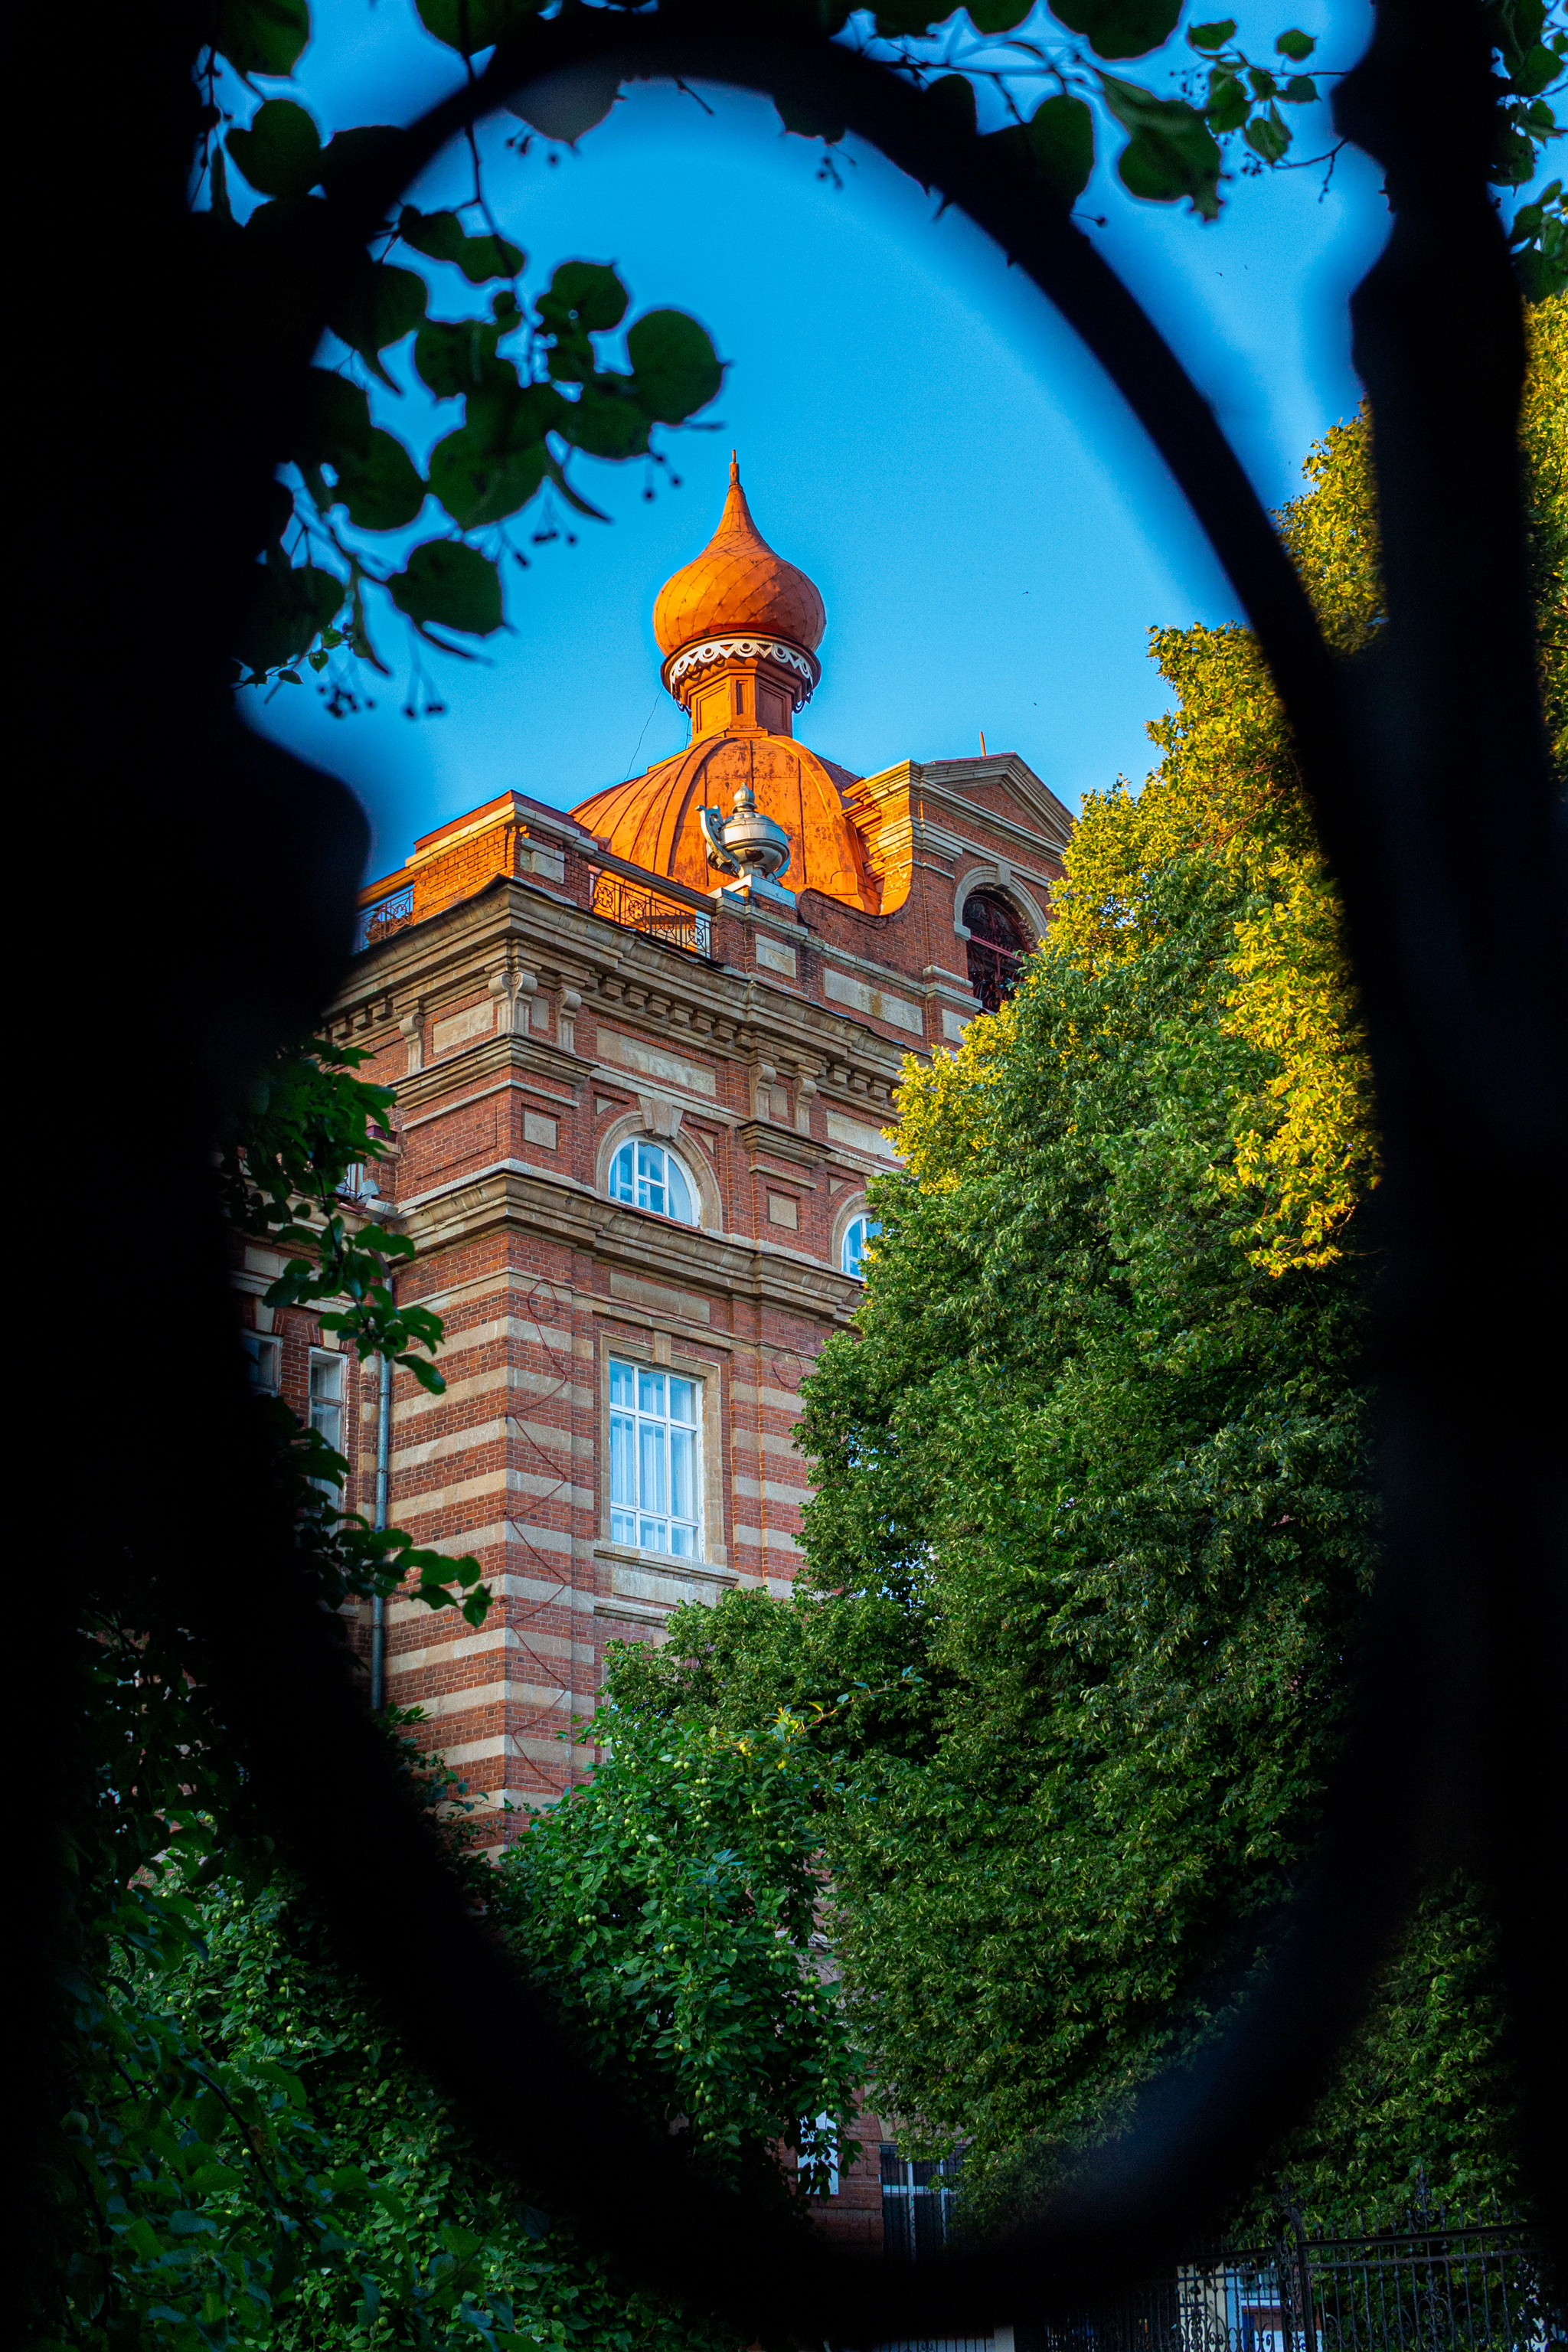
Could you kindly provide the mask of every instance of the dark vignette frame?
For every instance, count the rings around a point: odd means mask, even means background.
[[[574,9],[511,40],[470,86],[413,128],[395,159],[321,205],[266,257],[217,255],[184,203],[196,13],[150,30],[116,97],[142,108],[91,115],[102,143],[72,205],[132,191],[139,275],[100,286],[119,355],[142,374],[119,414],[90,386],[55,420],[64,448],[89,418],[102,468],[159,486],[138,530],[138,592],[100,696],[73,694],[68,655],[37,631],[67,772],[95,795],[100,857],[115,881],[99,898],[94,971],[75,983],[86,1018],[110,980],[136,1015],[108,1035],[94,1094],[130,1237],[119,1279],[143,1310],[142,1377],[89,1470],[63,1454],[55,1494],[76,1496],[65,1567],[37,1599],[36,1756],[53,1753],[72,1706],[70,1556],[100,1580],[115,1552],[132,1622],[138,1578],[156,1573],[190,1625],[193,1668],[219,1689],[263,1817],[331,1919],[340,1949],[503,2170],[621,2260],[626,2273],[767,2333],[841,2343],[978,2331],[1156,2268],[1212,2225],[1320,2088],[1424,1874],[1465,1857],[1492,1880],[1522,2069],[1526,2170],[1543,2222],[1562,2231],[1567,2041],[1542,1892],[1568,1817],[1557,1715],[1568,1680],[1563,1467],[1541,1356],[1550,1352],[1562,1268],[1552,1238],[1568,1192],[1562,831],[1537,698],[1515,433],[1524,352],[1518,296],[1484,175],[1493,105],[1485,26],[1474,0],[1382,0],[1373,47],[1341,91],[1340,126],[1385,165],[1394,232],[1353,301],[1356,362],[1372,401],[1389,620],[1373,654],[1347,665],[1325,648],[1291,565],[1205,402],[1126,289],[1045,193],[890,72],[831,43],[794,13],[668,5],[655,15]],[[342,788],[241,729],[226,691],[227,618],[243,594],[288,415],[337,280],[400,189],[451,136],[528,82],[577,69],[727,83],[826,110],[988,231],[1076,328],[1153,439],[1223,562],[1271,667],[1342,891],[1372,1046],[1385,1151],[1377,1337],[1387,1559],[1321,1860],[1261,1990],[1191,2065],[1155,2083],[1074,2194],[989,2249],[911,2275],[784,2233],[768,2217],[696,2185],[572,2054],[551,2009],[465,1906],[363,1717],[335,1630],[303,1597],[249,1441],[205,1147],[212,1112],[273,1045],[307,1028],[347,961],[364,828]],[[26,1808],[40,1898],[28,1956],[49,1976],[49,1909],[75,1790],[68,1760]],[[160,1444],[153,1397],[202,1369],[181,1456],[207,1464],[222,1546]],[[102,1319],[85,1244],[58,1271],[47,1312]],[[77,1104],[45,1037],[33,1056],[37,1099]],[[637,2190],[607,2216],[601,2190],[607,2146]],[[79,541],[58,531],[55,612],[67,609]],[[92,1185],[64,1172],[57,1206],[86,1221]],[[451,2030],[441,2000],[460,1997],[471,2023]],[[173,666],[164,620],[185,591]]]

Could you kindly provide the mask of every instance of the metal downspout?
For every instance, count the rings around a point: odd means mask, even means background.
[[[384,1355],[381,1357],[374,1506],[374,1527],[378,1531],[385,1528],[388,1517],[390,1436],[393,1366]],[[370,1673],[370,1702],[373,1712],[382,1712],[385,1703],[386,1598],[378,1592],[373,1598]]]

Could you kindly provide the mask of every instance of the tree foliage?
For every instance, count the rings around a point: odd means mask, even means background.
[[[875,1187],[881,1228],[857,1334],[830,1341],[807,1385],[801,1435],[817,1486],[805,1515],[806,1576],[790,1602],[747,1595],[684,1617],[668,1651],[626,1658],[615,1685],[618,1707],[650,1723],[746,1731],[784,1703],[810,1727],[833,1899],[828,1926],[878,2104],[918,2149],[967,2144],[970,2212],[989,2219],[1052,2185],[1158,2064],[1197,2045],[1262,1962],[1313,1841],[1377,1550],[1363,1338],[1378,1142],[1337,907],[1268,679],[1243,630],[1153,634],[1177,707],[1150,730],[1163,760],[1140,793],[1121,786],[1086,806],[1048,938],[1013,1000],[930,1066],[909,1064],[900,1101],[907,1171]],[[1324,2221],[1398,2221],[1420,2179],[1458,2205],[1513,2189],[1490,1931],[1483,1894],[1459,1880],[1430,1894],[1328,2101],[1279,2157],[1293,2190]],[[1331,638],[1352,654],[1375,643],[1382,607],[1364,419],[1330,435],[1281,523]],[[1538,313],[1525,433],[1544,614],[1562,610],[1563,297]],[[1561,658],[1548,618],[1542,667]]]
[[[519,2203],[331,1953],[326,1929],[250,1814],[244,1767],[156,1561],[142,1564],[145,1610],[130,1624],[85,1594],[79,1715],[69,1739],[79,1834],[65,1864],[72,1935],[61,1980],[62,2121],[47,2161],[58,2260],[56,2300],[34,2315],[40,2346],[415,2346],[667,2347],[717,2352],[730,2340],[702,2319],[632,2291],[550,2217]],[[469,1849],[463,1784],[419,1749],[416,1715],[385,1719],[406,1770],[444,1821],[453,1867],[578,2028],[587,2053],[623,2074],[636,2108],[684,2135],[694,2164],[797,2206],[820,2182],[852,2104],[858,2065],[817,1927],[816,1781],[796,1723],[780,1717],[760,1741],[645,1734],[628,1721],[595,1786],[539,1821],[498,1871]],[[308,1307],[363,1359],[380,1354],[438,1392],[439,1318],[397,1303],[394,1280],[411,1246],[368,1214],[369,1195],[348,1180],[385,1150],[393,1095],[354,1075],[363,1054],[321,1040],[273,1061],[228,1124],[216,1174],[234,1234],[292,1254],[266,1296],[273,1307]],[[310,1590],[324,1608],[396,1591],[481,1623],[489,1602],[476,1563],[416,1547],[400,1528],[374,1529],[331,1497],[349,1466],[276,1397],[256,1397],[252,1412]],[[455,1988],[431,1987],[460,2032],[483,2032]]]
[[[338,1963],[310,1902],[252,1840],[223,1836],[213,1818],[186,1818],[100,1926],[107,1967],[77,1989],[85,2065],[63,2136],[68,2164],[99,2222],[74,2248],[59,2341],[171,2347],[395,2345],[592,2346],[619,2352],[673,2345],[719,2352],[725,2336],[618,2281],[550,2217],[524,2204],[484,2162],[442,2099]],[[427,1800],[445,1815],[452,1858],[481,1908],[496,1897],[491,1871],[465,1846],[463,1786],[444,1768],[416,1755],[416,1717],[400,1716],[387,1726]],[[453,2031],[483,2031],[454,1994],[454,2005]]]
[[[732,1735],[713,1725],[649,1723],[608,1706],[595,1720],[609,1752],[589,1783],[573,1790],[507,1851],[492,1900],[530,1966],[551,1987],[596,2064],[629,2085],[651,2123],[685,2135],[706,2168],[726,2181],[773,2195],[818,2193],[835,2157],[852,2116],[859,2066],[821,1933],[817,1768],[802,1720],[781,1709],[758,1733]],[[781,2173],[779,2149],[795,2150],[795,2168]]]
[[[329,707],[340,715],[359,706],[339,653],[385,672],[379,604],[438,649],[460,654],[505,625],[504,561],[529,561],[510,529],[537,499],[604,521],[571,478],[573,457],[667,463],[659,436],[693,419],[719,393],[723,373],[706,329],[672,309],[647,310],[625,329],[624,360],[602,340],[622,330],[630,298],[609,264],[567,259],[531,295],[528,256],[501,231],[476,141],[471,194],[434,214],[396,204],[331,310],[330,337],[291,425],[287,460],[235,653],[243,683],[301,682],[301,665],[331,675]],[[802,12],[794,0],[771,0],[783,25],[862,47],[911,79],[947,122],[1001,142],[1048,206],[1073,205],[1088,185],[1099,149],[1112,151],[1121,191],[1140,202],[1181,202],[1211,222],[1236,175],[1299,165],[1297,124],[1350,62],[1324,63],[1314,37],[1287,25],[1260,57],[1239,44],[1235,19],[1190,22],[1180,0],[980,0],[962,13],[921,0],[889,0],[871,16],[830,0]],[[206,98],[195,166],[218,273],[238,281],[259,259],[296,268],[325,205],[368,161],[395,154],[402,133],[391,125],[349,124],[324,137],[295,78],[310,34],[308,0],[225,0],[212,9],[195,67]],[[1505,192],[1532,184],[1560,129],[1554,112],[1568,58],[1564,0],[1487,0],[1503,103],[1494,184]],[[555,8],[528,0],[419,0],[424,28],[471,63]],[[1555,181],[1516,204],[1508,227],[1527,295],[1537,300],[1568,282],[1562,184]],[[607,116],[618,93],[613,78],[542,85],[518,138],[576,142]],[[395,356],[412,340],[413,377],[436,402],[462,404],[422,464],[397,423]],[[843,131],[795,100],[780,110],[784,129],[833,146]],[[1329,171],[1339,146],[1331,138],[1316,162]]]
[[[123,1561],[80,1593],[76,1716],[61,1739],[73,1794],[74,1842],[58,1858],[65,1938],[59,1991],[63,2122],[45,2158],[59,2243],[59,2307],[40,2316],[39,2336],[108,2346],[163,2330],[171,2343],[240,2341],[284,2300],[307,2250],[331,2266],[343,2251],[333,2211],[340,2191],[323,2178],[320,2133],[277,2068],[233,2071],[180,2022],[163,1992],[201,1941],[206,1891],[229,1875],[251,1889],[267,1868],[268,1844],[251,1814],[243,1757],[214,1697],[203,1653],[184,1619],[180,1578],[160,1556],[134,1561],[135,1619],[125,1616]],[[350,1167],[373,1165],[384,1150],[388,1094],[353,1076],[362,1054],[318,1042],[274,1059],[228,1124],[215,1177],[233,1230],[296,1252],[267,1295],[272,1305],[313,1305],[348,1349],[404,1363],[427,1385],[441,1385],[428,1357],[441,1339],[437,1318],[396,1307],[390,1278],[407,1244],[344,1204]],[[375,1530],[333,1498],[349,1467],[277,1397],[252,1400],[253,1434],[280,1513],[293,1528],[300,1576],[323,1609],[404,1589],[431,1608],[458,1607],[477,1625],[489,1604],[477,1563],[418,1548],[398,1528]],[[236,2239],[220,2218],[232,2196],[250,2217]]]

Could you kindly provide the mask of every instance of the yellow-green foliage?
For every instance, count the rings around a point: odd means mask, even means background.
[[[1260,1083],[1231,1098],[1234,1156],[1213,1177],[1237,1207],[1237,1240],[1255,1265],[1274,1274],[1331,1264],[1346,1248],[1356,1202],[1377,1180],[1377,1147],[1368,1063],[1342,937],[1342,908],[1313,833],[1280,709],[1251,634],[1236,626],[1152,631],[1152,656],[1178,696],[1175,709],[1149,727],[1162,762],[1137,793],[1125,782],[1085,802],[1037,973],[1059,958],[1089,973],[1137,960],[1160,946],[1169,901],[1158,880],[1178,860],[1204,859],[1234,886],[1238,909],[1222,990],[1225,1032],[1260,1050]],[[1343,655],[1367,646],[1382,624],[1382,594],[1368,419],[1333,428],[1307,459],[1308,490],[1279,518],[1329,641]],[[1568,298],[1557,296],[1531,313],[1532,362],[1521,433],[1531,498],[1532,552],[1546,714],[1560,757],[1568,758]],[[986,1145],[988,1097],[1014,1033],[1006,1009],[973,1021],[960,1049],[926,1068],[907,1065],[900,1101],[908,1164],[923,1187],[952,1187]]]
[[[1537,618],[1540,668],[1548,730],[1559,774],[1568,783],[1568,293],[1533,306],[1527,313],[1531,342],[1531,368],[1521,415],[1521,439],[1531,486],[1531,555]]]

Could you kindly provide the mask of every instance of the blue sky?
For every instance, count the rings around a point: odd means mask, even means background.
[[[1158,462],[1077,341],[979,233],[849,142],[838,189],[818,177],[819,149],[781,134],[770,105],[749,98],[638,89],[558,163],[506,153],[507,120],[487,132],[487,185],[503,225],[529,254],[531,285],[571,256],[615,262],[639,309],[673,305],[700,318],[730,367],[708,430],[666,436],[680,487],[643,500],[644,468],[577,463],[574,478],[615,520],[537,550],[527,572],[507,567],[509,633],[489,642],[489,667],[425,657],[446,715],[405,719],[409,650],[399,623],[383,624],[383,648],[397,673],[372,711],[333,721],[311,686],[281,688],[255,716],[268,731],[350,782],[371,814],[374,874],[400,865],[415,836],[511,787],[564,807],[678,748],[685,724],[660,688],[648,614],[661,581],[703,545],[716,522],[732,443],[760,529],[821,587],[828,613],[822,686],[798,724],[806,740],[857,772],[989,750],[1016,750],[1068,803],[1150,764],[1145,725],[1167,699],[1145,651],[1148,628],[1235,618],[1231,593]],[[1293,494],[1309,444],[1357,404],[1344,300],[1387,232],[1375,167],[1347,153],[1323,197],[1319,173],[1238,180],[1217,225],[1126,198],[1101,164],[1083,207],[1108,219],[1096,239],[1144,300],[1211,400],[1268,503]],[[315,0],[316,31],[298,80],[324,132],[353,121],[408,120],[454,80],[455,60],[420,28],[410,0]],[[1321,36],[1317,61],[1352,63],[1370,26],[1364,0],[1299,0],[1295,8],[1238,6],[1261,51],[1286,21]],[[384,413],[420,451],[457,420],[420,392],[404,352],[392,366],[407,391]],[[426,208],[468,194],[466,163],[441,160],[415,194]]]

